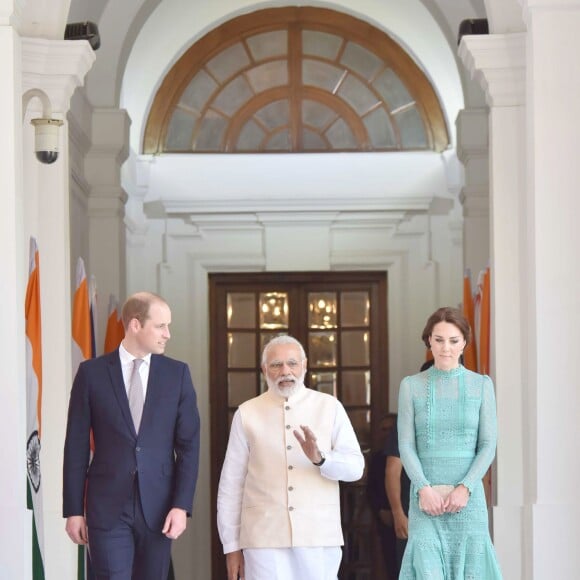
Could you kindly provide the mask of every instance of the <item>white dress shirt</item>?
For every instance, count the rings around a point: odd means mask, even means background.
[[[131,375],[133,371],[133,361],[137,358],[128,352],[121,343],[119,347],[119,354],[125,388],[127,395],[129,390]],[[150,369],[151,353],[141,359],[145,362],[139,366],[139,372],[143,387],[143,398],[145,401],[147,390],[147,386]]]

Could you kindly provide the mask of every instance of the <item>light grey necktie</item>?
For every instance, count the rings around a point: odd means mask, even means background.
[[[138,433],[142,415],[144,403],[144,399],[143,386],[139,370],[141,364],[144,362],[143,359],[134,359],[128,394],[129,404],[131,414],[134,424],[136,432]]]

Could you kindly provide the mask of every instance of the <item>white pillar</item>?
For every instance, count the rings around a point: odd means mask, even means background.
[[[525,37],[522,33],[513,35],[465,36],[461,42],[459,53],[463,62],[484,88],[489,109],[491,266],[492,308],[491,316],[493,376],[496,387],[499,433],[497,455],[497,474],[494,493],[493,525],[494,539],[504,577],[512,579],[527,578],[522,568],[524,490],[526,485],[523,465],[525,457],[525,441],[528,435],[524,428],[523,420],[528,393],[524,387],[522,364],[528,329],[523,314],[527,289],[524,262],[524,245],[526,238],[525,203],[525,122],[524,94]]]
[[[577,578],[580,570],[580,504],[578,500],[580,421],[580,394],[577,359],[578,330],[580,326],[580,270],[579,265],[580,231],[578,219],[580,215],[578,125],[580,114],[580,80],[578,61],[580,46],[580,0],[529,0],[522,2],[527,8],[527,121],[528,125],[527,198],[530,236],[526,260],[530,264],[529,287],[525,316],[531,320],[528,348],[528,382],[530,393],[529,423],[530,427],[529,462],[526,469],[527,495],[530,505],[527,514],[526,563],[529,579],[560,578]]]
[[[29,122],[29,118],[39,116],[33,101],[26,112],[22,156],[23,163],[25,208],[24,215],[25,233],[37,237],[40,252],[43,364],[43,433],[41,458],[43,481],[45,555],[45,572],[47,578],[67,579],[76,577],[76,549],[65,534],[62,516],[62,459],[69,391],[71,386],[71,274],[70,257],[68,128],[65,117],[73,91],[80,85],[96,58],[87,41],[52,41],[40,39],[24,38],[22,42],[22,94],[31,89],[39,89],[48,95],[52,105],[53,116],[66,121],[59,134],[59,157],[53,165],[43,165],[35,158],[33,141],[34,131]]]
[[[91,147],[85,159],[85,175],[90,188],[88,200],[89,248],[88,264],[90,271],[96,278],[99,297],[99,309],[97,325],[97,353],[102,354],[106,327],[108,298],[112,292],[122,303],[126,297],[125,258],[126,249],[124,216],[127,196],[121,185],[121,166],[128,156],[129,131],[130,121],[126,110],[112,109],[95,109],[92,114]]]
[[[2,475],[0,483],[0,578],[29,578],[31,574],[31,515],[26,506],[26,405],[24,301],[28,270],[28,259],[23,230],[21,169],[22,117],[21,107],[20,38],[12,26],[0,25],[0,193],[0,269],[2,280],[0,287],[0,303],[3,307],[2,320],[3,331],[0,335],[0,367],[2,371],[2,385],[0,395],[0,430]]]
[[[472,276],[472,284],[476,283],[479,272],[488,266],[490,254],[489,193],[489,159],[488,122],[489,112],[486,106],[461,110],[456,121],[458,146],[457,147],[458,157],[465,167],[465,184],[461,191],[460,198],[463,208],[463,267],[471,270]]]

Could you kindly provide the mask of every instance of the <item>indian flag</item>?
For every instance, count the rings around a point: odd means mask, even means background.
[[[40,461],[41,439],[42,372],[41,325],[39,262],[39,254],[35,238],[30,238],[29,277],[25,301],[26,357],[27,407],[27,447],[26,451],[27,463],[27,497],[28,509],[33,509],[32,534],[32,560],[33,580],[44,580],[44,547],[42,494]]]
[[[90,358],[93,356],[93,337],[91,315],[91,306],[89,298],[89,287],[85,270],[84,261],[79,256],[76,269],[76,283],[73,301],[72,324],[72,368],[73,376],[75,376],[81,362]],[[78,551],[78,580],[84,580],[89,577],[87,569],[87,562],[85,546],[79,546]]]
[[[471,341],[464,350],[464,361],[463,363],[466,368],[475,372],[477,371],[477,363],[476,346],[477,342],[476,338],[475,321],[475,310],[473,296],[471,288],[471,273],[469,269],[466,269],[464,274],[463,287],[463,313],[471,328]]]
[[[73,300],[72,325],[72,366],[73,376],[75,376],[81,362],[92,357],[92,339],[91,318],[88,283],[83,259],[79,258],[77,263],[76,272],[76,287]]]
[[[488,266],[487,269],[480,272],[478,277],[477,290],[474,300],[474,309],[475,329],[477,353],[478,372],[482,374],[489,374],[490,345],[490,307],[491,303],[490,296],[490,269]]]
[[[104,353],[108,353],[117,349],[124,337],[124,333],[121,333],[122,323],[120,327],[119,322],[118,301],[115,295],[110,294],[108,308],[108,315],[105,339],[104,344]]]

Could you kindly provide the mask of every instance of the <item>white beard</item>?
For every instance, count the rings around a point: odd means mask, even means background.
[[[305,372],[303,372],[301,376],[295,377],[292,375],[288,375],[280,377],[275,380],[266,379],[269,390],[276,392],[280,396],[287,399],[297,393],[304,385]],[[293,385],[284,387],[279,384],[287,380],[291,380],[294,381]]]

